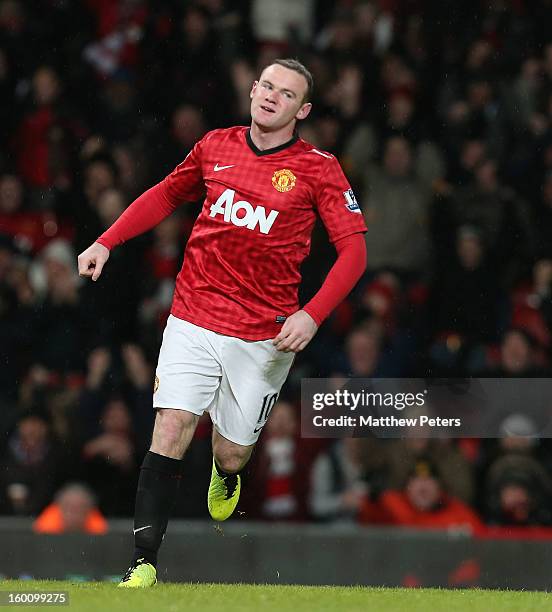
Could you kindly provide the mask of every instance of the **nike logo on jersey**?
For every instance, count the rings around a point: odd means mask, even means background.
[[[219,166],[218,163],[214,166],[214,171],[216,172],[234,167],[236,166],[234,165]]]
[[[148,525],[135,529],[133,529],[133,533],[136,534],[138,532],[152,527],[152,525]]]
[[[241,200],[234,203],[235,191],[227,188],[210,208],[210,217],[214,217],[218,214],[224,215],[224,221],[229,222],[239,227],[245,227],[253,231],[258,225],[260,233],[268,234],[275,220],[280,211],[271,210],[267,215],[266,209],[261,205],[254,207],[249,202]]]

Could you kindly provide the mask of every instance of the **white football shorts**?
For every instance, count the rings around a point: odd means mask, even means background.
[[[256,442],[285,381],[294,359],[294,353],[278,352],[271,340],[249,341],[211,331],[170,315],[164,333],[157,366],[153,398],[153,408],[165,408],[182,409],[201,416],[207,410],[215,427],[222,436],[240,445],[250,445]]]

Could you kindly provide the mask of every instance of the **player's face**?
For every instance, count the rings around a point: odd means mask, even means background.
[[[251,113],[253,121],[260,127],[266,130],[274,131],[284,128],[297,120],[305,118],[309,114],[312,104],[303,102],[308,87],[306,80],[302,75],[293,70],[275,64],[266,68],[260,76],[259,81],[255,81],[250,94],[251,100]]]

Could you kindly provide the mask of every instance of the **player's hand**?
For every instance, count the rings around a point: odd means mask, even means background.
[[[109,257],[110,253],[109,249],[97,242],[95,242],[78,256],[78,271],[80,276],[85,277],[92,278],[93,282],[97,280],[101,274],[104,266]]]
[[[312,317],[305,310],[300,310],[287,318],[279,334],[274,338],[273,342],[278,351],[289,352],[298,352],[304,349],[317,332],[318,326]]]

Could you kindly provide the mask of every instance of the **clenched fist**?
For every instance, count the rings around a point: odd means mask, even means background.
[[[97,242],[95,242],[78,256],[78,271],[80,276],[85,277],[91,277],[93,281],[96,281],[99,277],[105,264],[109,257],[110,253],[109,249]]]
[[[279,334],[274,338],[273,342],[278,351],[289,352],[298,352],[304,349],[318,330],[318,326],[312,317],[305,310],[299,310],[290,316],[285,322]]]

